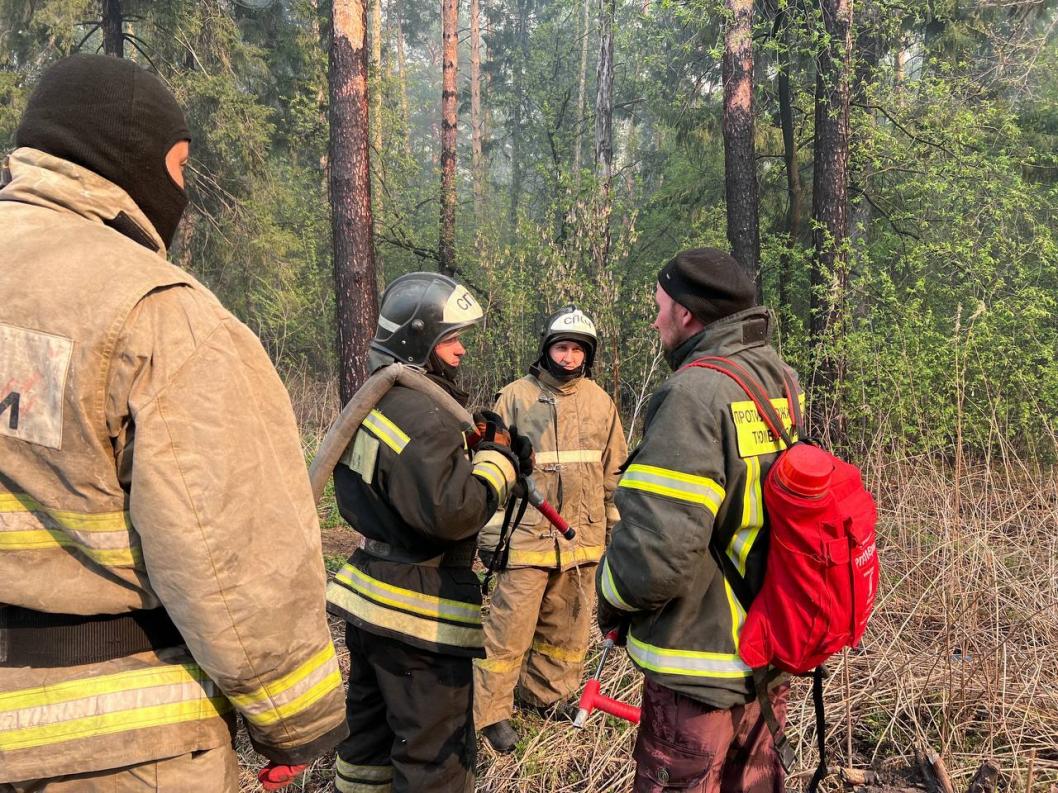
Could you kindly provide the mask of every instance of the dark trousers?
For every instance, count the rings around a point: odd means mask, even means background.
[[[391,789],[396,793],[460,793],[473,791],[476,741],[472,718],[472,659],[420,650],[400,641],[372,634],[347,624],[346,642],[351,654],[346,707],[350,736],[337,747],[336,788],[340,793],[358,793],[366,789],[379,793]]]
[[[756,701],[726,709],[716,709],[657,684],[646,678],[644,688],[641,720],[633,755],[637,765],[634,786],[634,793],[654,793],[677,788],[692,793],[784,793],[784,773],[769,730]],[[773,707],[780,724],[784,723],[788,686],[782,685],[771,693]]]

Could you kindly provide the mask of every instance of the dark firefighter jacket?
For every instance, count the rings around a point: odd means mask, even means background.
[[[653,396],[647,408],[643,441],[626,462],[615,500],[621,516],[597,576],[599,594],[611,608],[626,612],[630,620],[627,650],[634,663],[656,682],[720,709],[749,701],[753,692],[751,671],[738,656],[739,635],[746,611],[735,590],[757,594],[762,583],[768,540],[761,485],[783,442],[772,439],[750,400],[735,382],[717,371],[679,368],[705,355],[729,357],[750,370],[765,388],[782,419],[790,423],[782,376],[785,365],[769,342],[770,313],[760,306],[715,322],[668,355],[675,371]],[[720,554],[730,559],[729,573],[742,579],[744,585],[733,587],[719,565]]]
[[[516,474],[506,456],[486,449],[469,458],[463,426],[423,393],[398,385],[388,392],[364,422],[335,471],[335,492],[341,514],[366,540],[328,586],[329,610],[364,630],[396,638],[431,651],[474,657],[484,657],[480,586],[471,566],[478,531],[505,499]]]

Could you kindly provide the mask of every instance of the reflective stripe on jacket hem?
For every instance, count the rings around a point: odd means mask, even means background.
[[[20,750],[147,728],[215,718],[231,709],[231,705],[208,676],[193,662],[179,665],[144,668],[95,677],[70,680],[46,686],[0,693],[0,752]]]
[[[725,497],[725,490],[712,479],[660,467],[640,464],[633,464],[628,466],[617,486],[642,491],[704,506],[715,516]]]
[[[382,604],[434,618],[480,626],[482,622],[481,610],[478,604],[437,597],[392,585],[374,578],[353,565],[346,563],[335,576],[335,580],[364,596]]]
[[[347,613],[368,624],[432,644],[473,649],[481,649],[484,645],[483,632],[480,623],[474,627],[454,625],[436,620],[421,617],[381,605],[336,582],[331,582],[327,590],[327,601]]]
[[[575,450],[543,451],[534,453],[534,461],[536,465],[587,463],[599,463],[602,459],[602,450],[594,449],[579,449]]]
[[[737,654],[662,648],[654,646],[642,641],[629,632],[627,647],[628,655],[639,668],[662,674],[700,678],[730,679],[751,677],[752,671]]]
[[[535,551],[512,549],[509,554],[508,565],[518,565],[548,567],[555,567],[597,562],[601,559],[605,549],[601,546],[586,546],[577,548],[568,553],[561,549],[551,549],[543,551]]]
[[[249,721],[259,726],[267,726],[300,713],[343,684],[333,645],[329,643],[325,648],[290,673],[248,694],[230,696],[231,700]]]

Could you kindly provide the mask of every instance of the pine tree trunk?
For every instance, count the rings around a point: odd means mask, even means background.
[[[481,223],[483,210],[485,187],[485,176],[482,155],[482,122],[480,97],[481,63],[480,4],[480,0],[471,0],[470,4],[471,26],[470,30],[471,44],[471,115],[472,141],[472,168],[474,184],[474,197],[475,219],[477,223]]]
[[[458,50],[458,0],[442,0],[442,110],[441,133],[441,200],[439,254],[439,268],[442,273],[453,275],[455,271],[455,236],[457,109],[456,83]]]
[[[367,355],[369,343],[374,333],[378,304],[376,274],[373,251],[367,77],[367,56],[365,36],[367,17],[363,0],[332,0],[332,34],[329,69],[330,103],[330,193],[332,212],[333,256],[336,290],[339,391],[342,403],[346,403],[368,376]]]
[[[725,0],[728,17],[722,66],[722,77],[724,89],[723,131],[725,160],[725,186],[727,213],[727,235],[734,257],[749,276],[758,283],[758,297],[760,290],[759,266],[760,246],[758,215],[758,198],[754,142],[753,57],[752,38],[753,0]]]
[[[594,252],[595,277],[601,285],[604,281],[609,260],[611,241],[610,221],[612,210],[613,145],[612,119],[613,115],[614,48],[614,25],[616,10],[615,0],[601,0],[599,24],[600,34],[600,51],[597,74],[597,91],[595,111],[595,166],[599,187],[598,239]],[[620,358],[619,349],[615,342],[610,363],[610,377],[611,395],[617,403],[620,399]],[[616,326],[612,335],[617,340]]]
[[[826,45],[818,55],[815,101],[815,122],[816,138],[813,175],[813,222],[814,265],[812,270],[811,317],[810,329],[814,346],[819,351],[827,335],[841,336],[844,319],[848,272],[848,188],[850,75],[852,0],[822,0],[822,16],[827,36]],[[821,361],[819,375],[825,385],[837,382],[841,379],[841,363],[828,356]]]
[[[382,177],[382,154],[383,150],[382,119],[383,74],[382,69],[382,0],[370,0],[370,56],[369,73],[370,77],[369,92],[370,110],[369,115],[371,139],[371,157],[374,177],[372,185],[373,211],[380,215],[382,210],[382,191],[380,185]]]
[[[102,28],[104,40],[104,50],[105,54],[117,57],[124,57],[124,47],[123,14],[120,0],[102,0]]]
[[[404,0],[398,0],[396,45],[399,76],[399,90],[401,117],[403,128],[404,142],[403,140],[405,154],[410,157],[411,153],[410,126],[410,115],[407,84],[407,66],[404,43]]]
[[[528,57],[528,40],[526,0],[517,0],[516,7],[515,33],[516,43],[516,66],[513,70],[513,85],[515,96],[511,122],[511,179],[509,217],[510,228],[513,233],[517,226],[522,184],[522,132],[523,110],[525,99],[525,85]]]
[[[585,113],[585,104],[587,65],[590,34],[589,27],[590,20],[589,15],[590,0],[584,0],[582,10],[580,63],[579,70],[577,107],[575,116],[577,125],[576,130],[573,171],[575,183],[579,188],[584,130],[586,122]]]
[[[789,311],[792,303],[790,289],[792,277],[791,253],[796,249],[800,242],[803,207],[803,191],[799,168],[799,155],[793,120],[793,103],[790,82],[790,71],[792,67],[789,28],[784,12],[780,9],[776,23],[779,45],[779,61],[777,73],[777,89],[788,193],[787,231],[787,244],[781,258],[779,280],[779,304]]]

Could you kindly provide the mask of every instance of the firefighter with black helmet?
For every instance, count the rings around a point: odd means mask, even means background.
[[[499,554],[506,567],[498,574],[485,624],[486,658],[475,662],[475,724],[492,746],[503,753],[513,749],[518,737],[510,722],[515,696],[528,707],[550,714],[574,691],[581,679],[594,602],[593,574],[604,549],[608,529],[619,518],[612,502],[620,466],[628,451],[615,402],[590,378],[598,341],[594,323],[583,311],[570,304],[549,317],[542,328],[539,356],[526,376],[503,388],[494,409],[509,426],[516,426],[530,438],[535,452],[535,479],[543,493],[577,532],[573,540],[566,540],[535,511],[528,512],[512,534],[509,549]],[[502,522],[494,519],[479,538],[484,559],[496,552]]]
[[[506,499],[525,463],[512,450],[510,433],[498,426],[494,440],[479,440],[425,393],[397,383],[363,421],[334,472],[336,498],[341,514],[365,539],[328,588],[328,608],[347,621],[346,640],[351,655],[346,707],[350,737],[338,746],[335,783],[340,793],[382,790],[423,792],[472,791],[475,744],[472,717],[472,658],[484,656],[480,589],[472,564],[479,529]],[[386,289],[370,354],[372,370],[397,362],[418,368],[462,405],[468,400],[455,379],[465,350],[459,335],[483,320],[482,308],[469,290],[444,275],[423,272],[401,276]],[[527,447],[516,438],[513,444],[526,457]]]

